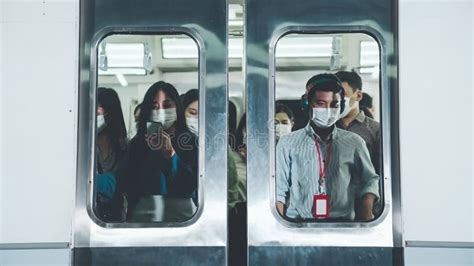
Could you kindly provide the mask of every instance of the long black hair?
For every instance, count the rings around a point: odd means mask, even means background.
[[[181,99],[183,107],[183,111],[185,111],[188,106],[195,101],[198,101],[199,99],[199,93],[198,89],[191,89],[181,96]]]
[[[294,120],[294,115],[292,111],[287,105],[280,103],[277,102],[275,108],[275,115],[279,113],[283,113],[287,114],[287,115],[291,122],[292,121]]]
[[[114,89],[110,88],[106,88],[100,87],[98,90],[98,105],[104,109],[104,115],[106,126],[103,131],[98,134],[107,134],[108,138],[111,143],[113,151],[118,154],[125,150],[126,146],[127,138],[127,133],[124,121],[123,114],[119,97],[117,93]]]
[[[158,81],[152,85],[147,91],[142,102],[138,120],[137,129],[137,136],[143,139],[146,133],[146,124],[149,120],[150,115],[153,108],[153,104],[155,96],[159,91],[163,91],[170,99],[174,101],[176,106],[177,120],[175,124],[177,134],[188,131],[187,130],[186,124],[184,116],[184,111],[180,99],[179,95],[176,89],[172,84],[162,81]]]

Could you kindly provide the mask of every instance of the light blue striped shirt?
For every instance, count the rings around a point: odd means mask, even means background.
[[[332,144],[329,161],[326,171],[325,190],[330,197],[330,218],[343,218],[351,220],[355,219],[354,203],[356,198],[360,198],[367,193],[373,194],[379,199],[379,177],[376,173],[370,159],[370,156],[365,143],[361,137],[354,133],[335,127],[327,141],[323,141],[320,137],[315,134],[309,123],[306,127],[284,136],[279,140],[276,150],[276,189],[277,201],[283,202],[287,207],[286,216],[290,218],[312,218],[313,196],[319,194],[318,189],[319,172],[318,155],[315,144],[315,138],[319,143],[323,164],[326,157],[328,145],[331,141]]]

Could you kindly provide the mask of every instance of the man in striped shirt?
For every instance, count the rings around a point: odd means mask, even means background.
[[[374,218],[372,211],[374,202],[379,199],[379,177],[375,172],[364,140],[356,134],[338,128],[334,126],[343,108],[344,91],[338,78],[332,74],[319,74],[311,79],[311,87],[308,93],[309,111],[310,120],[307,126],[282,137],[277,145],[276,154],[276,184],[277,208],[280,214],[289,218],[300,220],[322,217],[337,221],[352,221],[356,219],[362,221],[368,221]],[[318,199],[328,202],[328,208],[316,207]],[[355,214],[355,201],[360,203]],[[324,214],[318,217],[318,212],[322,210]]]

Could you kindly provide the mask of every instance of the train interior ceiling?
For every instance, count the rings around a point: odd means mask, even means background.
[[[98,86],[114,88],[120,96],[126,124],[128,130],[134,126],[133,110],[142,99],[149,86],[160,79],[173,84],[181,95],[192,88],[198,88],[198,47],[195,41],[183,33],[173,35],[112,35],[104,39],[98,46]],[[298,101],[305,90],[306,81],[312,76],[319,73],[328,72],[334,73],[340,70],[355,71],[359,73],[363,82],[363,91],[372,96],[375,110],[379,110],[379,47],[375,40],[368,35],[361,33],[343,33],[339,34],[289,34],[282,37],[276,44],[276,53],[275,94],[276,100],[286,100],[285,104]],[[228,52],[229,74],[229,98],[236,106],[238,118],[244,113],[244,83],[243,62],[244,48],[243,23],[243,7],[239,4],[231,4],[229,8],[229,48]],[[374,119],[379,120],[378,112],[374,112]],[[297,104],[289,104],[290,108],[296,108]]]

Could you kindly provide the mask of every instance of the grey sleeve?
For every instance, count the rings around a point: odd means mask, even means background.
[[[276,197],[279,202],[286,203],[290,188],[290,177],[291,179],[290,172],[291,162],[288,150],[288,145],[287,138],[281,138],[276,148]]]
[[[360,142],[362,143],[355,148],[355,155],[354,162],[358,171],[356,173],[360,179],[360,189],[356,195],[360,198],[366,194],[370,193],[376,196],[377,200],[380,198],[379,191],[379,177],[375,171],[375,169],[371,161],[370,157],[369,152],[364,142]]]

